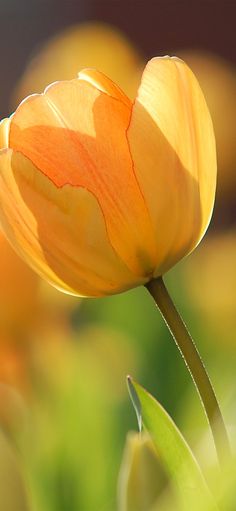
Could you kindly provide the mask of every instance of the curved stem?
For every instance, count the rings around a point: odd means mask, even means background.
[[[175,306],[169,294],[161,277],[149,282],[146,287],[154,299],[176,343],[182,355],[200,396],[201,401],[208,419],[214,440],[219,462],[224,463],[230,455],[230,446],[228,437],[222,414],[209,377],[196,347],[193,340]]]

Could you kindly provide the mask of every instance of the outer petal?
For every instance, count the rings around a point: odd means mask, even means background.
[[[66,185],[59,189],[46,177],[24,156],[9,149],[0,152],[0,184],[1,220],[9,240],[17,251],[30,265],[37,272],[55,286],[69,293],[87,296],[98,296],[118,292],[142,283],[142,279],[135,278],[114,252],[109,242],[102,213],[97,201],[91,193],[84,189]]]
[[[133,165],[126,136],[126,131],[129,124],[131,110],[127,101],[120,100],[121,91],[111,83],[108,94],[108,78],[104,89],[104,77],[102,74],[100,90],[94,86],[94,81],[81,79],[57,83],[49,87],[43,95],[31,96],[23,102],[12,117],[9,141],[9,146],[29,158],[37,168],[53,182],[58,189],[66,184],[87,189],[97,198],[104,216],[109,237],[113,247],[125,263],[136,276],[148,278],[152,273],[156,263],[156,256],[153,232],[148,212],[133,169]],[[107,91],[102,93],[101,88]]]
[[[9,133],[10,119],[8,118],[4,118],[0,123],[0,149],[9,147],[8,146],[9,137]]]
[[[133,109],[128,136],[136,174],[148,205],[155,231],[159,255],[155,275],[162,274],[197,245],[207,228],[212,211],[215,194],[216,172],[216,156],[214,134],[211,120],[208,109],[196,78],[184,62],[176,58],[153,58],[148,64],[144,72],[140,88]]]
[[[78,76],[79,80],[83,80],[88,83],[89,83],[101,91],[102,91],[116,99],[122,102],[130,109],[132,105],[130,100],[118,86],[104,74],[92,68],[86,68],[79,72]]]

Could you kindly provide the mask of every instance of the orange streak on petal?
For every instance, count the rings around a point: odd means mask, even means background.
[[[73,186],[86,188],[96,197],[103,211],[109,237],[114,248],[131,270],[137,275],[150,275],[154,267],[156,258],[153,234],[146,206],[133,170],[133,165],[126,136],[126,132],[130,119],[130,110],[123,102],[99,90],[83,80],[74,80],[54,84],[47,89],[44,95],[34,95],[20,105],[12,119],[10,134],[10,147],[24,155],[59,188],[69,184]]]
[[[10,149],[0,155],[0,215],[6,233],[11,243],[19,253],[41,276],[60,289],[69,293],[87,296],[101,296],[122,291],[144,282],[134,277],[120,259],[116,255],[109,242],[102,213],[94,196],[85,189],[73,187],[67,185],[59,189],[37,170],[31,162],[19,153],[13,153]]]

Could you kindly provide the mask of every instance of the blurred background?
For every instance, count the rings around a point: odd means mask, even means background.
[[[95,300],[81,300],[61,294],[41,281],[15,255],[4,237],[0,236],[0,492],[5,503],[4,511],[145,511],[118,507],[117,484],[127,433],[138,428],[126,387],[126,375],[130,373],[157,397],[174,419],[209,474],[215,461],[214,449],[196,392],[177,350],[145,289],[136,289],[118,296]],[[197,76],[205,94],[214,121],[218,156],[218,186],[214,217],[206,237],[197,250],[166,276],[166,282],[197,344],[211,376],[232,436],[235,438],[236,398],[235,366],[236,362],[236,202],[236,146],[235,142],[236,96],[236,55],[235,32],[236,4],[234,0],[116,0],[0,0],[0,58],[1,62],[0,119],[12,112],[23,98],[32,92],[41,92],[52,80],[73,78],[82,67],[97,67],[117,82],[131,98],[135,97],[145,62],[154,55],[175,54],[187,61]],[[162,489],[165,479],[156,467]]]

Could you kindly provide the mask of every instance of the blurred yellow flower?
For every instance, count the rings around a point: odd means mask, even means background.
[[[216,55],[199,51],[189,50],[180,53],[181,56],[193,70],[199,82],[205,96],[212,117],[216,139],[218,167],[218,176],[217,193],[220,201],[222,200],[227,201],[230,197],[234,202],[236,187],[236,174],[235,170],[236,164],[236,154],[235,137],[236,125],[235,121],[236,117],[236,71],[234,66],[222,58]]]
[[[76,302],[75,298],[61,294],[38,277],[20,257],[15,252],[0,229],[0,385],[3,383],[15,388],[25,395],[29,391],[31,383],[30,371],[32,362],[32,351],[34,347],[36,330],[41,341],[56,324],[64,332],[65,328],[69,322],[69,315]],[[0,399],[0,423],[4,413],[8,414],[9,399]]]
[[[28,65],[19,82],[16,86],[12,101],[14,109],[27,95],[37,92],[41,93],[49,83],[59,80],[66,80],[74,78],[80,70],[86,67],[96,68],[108,76],[123,89],[130,98],[134,98],[137,90],[144,64],[138,52],[124,35],[116,28],[101,22],[89,22],[72,26],[60,32],[53,38],[46,42],[42,48],[36,53]]]
[[[20,331],[25,329],[26,323],[29,327],[34,318],[37,301],[38,284],[39,280],[37,276],[17,255],[0,229],[0,335],[5,332],[12,333],[14,332],[20,334]]]
[[[20,343],[15,340],[11,337],[4,337],[1,334],[0,343],[0,385],[5,384],[18,390],[25,395],[29,389],[29,376],[28,372],[29,358],[29,347],[24,342]],[[8,413],[9,401],[7,405],[7,400],[1,399],[0,412],[0,417],[2,422],[3,412]]]
[[[219,343],[226,342],[235,346],[233,333],[236,328],[236,302],[235,298],[236,280],[236,269],[235,265],[236,257],[236,234],[232,231],[209,237],[203,245],[200,251],[196,251],[193,257],[184,263],[182,267],[182,278],[186,285],[186,292],[191,289],[191,302],[203,319],[205,327],[211,330],[213,333],[214,344],[218,339]]]
[[[119,292],[144,283],[163,274],[198,245],[208,225],[212,211],[215,193],[216,168],[215,143],[211,119],[202,93],[194,75],[184,62],[176,58],[153,58],[145,68],[135,104],[106,76],[96,70],[84,70],[76,80],[58,82],[48,87],[44,94],[31,96],[21,103],[11,118],[3,120],[0,127],[2,149],[0,155],[0,180],[1,218],[4,229],[14,248],[41,276],[60,289],[71,294],[87,296],[101,296]]]
[[[12,248],[2,231],[0,229],[0,347],[1,345],[1,338],[10,337],[12,341],[27,336],[36,326],[41,330],[45,322],[45,326],[50,322],[58,321],[60,316],[61,321],[66,318],[68,319],[70,312],[78,305],[78,301],[73,297],[63,295],[39,278],[29,267],[16,253]]]

